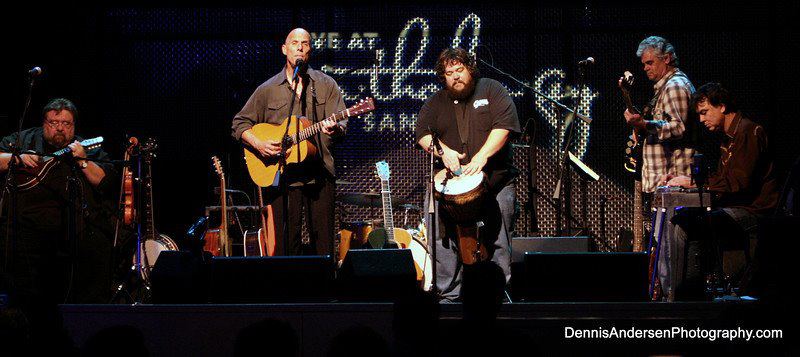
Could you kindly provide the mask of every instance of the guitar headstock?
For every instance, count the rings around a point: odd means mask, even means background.
[[[83,146],[84,150],[88,151],[96,149],[100,147],[104,140],[102,136],[91,139],[85,140],[81,142],[81,146]]]
[[[350,107],[348,110],[351,116],[356,116],[371,112],[375,110],[375,106],[374,99],[370,97],[358,101],[358,103]]]
[[[379,161],[381,162],[376,162],[376,167],[378,176],[382,179],[380,180],[388,181],[390,177],[390,171],[389,164],[385,161]]]
[[[150,164],[153,158],[155,158],[155,153],[158,148],[158,144],[155,138],[147,138],[144,143],[140,143],[140,153],[145,161],[146,163]]]
[[[220,159],[216,156],[212,156],[212,164],[216,173],[222,181],[223,179],[224,181],[224,173]]]
[[[619,83],[619,87],[624,91],[629,91],[632,87],[634,85],[635,79],[634,75],[629,71],[625,71],[620,82]]]

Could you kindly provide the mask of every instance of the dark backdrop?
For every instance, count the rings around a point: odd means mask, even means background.
[[[4,9],[3,31],[6,39],[0,82],[5,95],[0,103],[0,129],[4,135],[13,131],[24,102],[25,71],[36,64],[46,69],[34,91],[31,113],[26,118],[25,127],[40,125],[39,110],[48,99],[61,96],[75,100],[79,109],[79,133],[86,137],[104,135],[107,139],[105,149],[119,159],[125,134],[158,137],[161,147],[154,169],[157,227],[163,232],[178,238],[215,198],[211,190],[218,183],[210,165],[210,155],[221,155],[232,187],[252,193],[239,146],[230,138],[230,120],[260,83],[279,71],[284,60],[279,47],[289,30],[300,25],[313,33],[315,53],[310,64],[335,76],[345,92],[347,106],[364,96],[377,96],[379,109],[373,114],[350,121],[349,134],[336,150],[338,177],[356,184],[338,187],[339,192],[361,192],[379,189],[373,162],[385,159],[391,164],[393,194],[418,205],[423,197],[426,157],[413,147],[413,129],[419,107],[427,96],[440,87],[431,68],[440,49],[458,43],[475,51],[479,57],[560,100],[575,81],[576,61],[592,55],[598,62],[589,72],[580,107],[595,120],[591,125],[580,124],[576,153],[602,176],[584,192],[577,186],[573,213],[579,217],[585,199],[589,227],[600,250],[616,250],[618,230],[630,228],[632,179],[622,169],[622,152],[628,131],[621,116],[624,107],[615,84],[623,70],[631,70],[637,77],[634,99],[643,104],[652,92],[635,54],[638,41],[651,34],[663,35],[675,45],[683,68],[696,86],[711,81],[721,81],[739,96],[743,109],[767,128],[781,174],[800,152],[796,143],[800,127],[794,117],[796,30],[797,5],[772,2],[746,4],[685,2],[662,5],[591,1],[541,2],[524,6],[500,3],[442,4],[425,3],[399,4],[344,3],[334,6],[318,2],[306,6],[229,2],[224,5],[176,2],[165,4],[114,1],[101,5],[61,5],[31,9]],[[481,74],[502,81],[512,93],[527,134],[515,140],[515,161],[524,173],[516,183],[522,207],[515,235],[551,235],[556,231],[555,210],[549,197],[554,189],[559,120],[551,107],[502,75],[484,66]],[[351,221],[381,216],[378,210],[342,206],[339,219]],[[374,56],[378,56],[378,76],[374,76]],[[396,222],[405,218],[398,211]]]

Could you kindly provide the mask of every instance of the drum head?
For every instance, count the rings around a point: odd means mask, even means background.
[[[472,175],[465,176],[465,175],[447,178],[447,170],[443,169],[436,174],[434,179],[436,192],[446,195],[459,195],[471,191],[480,185],[485,179],[486,174],[482,172]]]

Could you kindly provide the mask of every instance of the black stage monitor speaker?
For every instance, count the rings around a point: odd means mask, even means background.
[[[348,301],[392,301],[410,296],[417,288],[416,274],[411,250],[407,249],[351,249],[348,253],[339,272],[337,280],[337,292],[340,299]]]
[[[527,253],[524,258],[523,276],[514,277],[513,290],[517,299],[525,301],[646,301],[648,296],[647,292],[648,282],[648,256],[644,253],[611,253],[593,252],[591,253]]]
[[[559,252],[564,253],[585,252],[589,252],[589,241],[587,236],[569,236],[565,237],[516,237],[512,238],[512,262],[522,262],[526,252]]]
[[[327,302],[331,300],[331,284],[333,280],[333,263],[331,257],[327,256],[286,256],[264,257],[216,257],[212,259],[211,269],[210,302],[215,303],[283,303],[306,302]]]
[[[201,258],[187,251],[162,251],[157,258],[156,263],[150,275],[153,304],[207,303],[207,266]]]

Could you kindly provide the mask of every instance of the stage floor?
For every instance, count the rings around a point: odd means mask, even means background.
[[[284,328],[277,336],[295,336],[301,356],[325,356],[335,351],[358,355],[358,349],[371,349],[376,356],[384,348],[396,355],[434,355],[438,356],[511,353],[523,348],[524,355],[545,354],[605,354],[620,355],[683,354],[695,352],[779,354],[786,353],[789,337],[755,340],[691,338],[690,331],[672,338],[577,338],[579,331],[595,331],[608,334],[613,330],[638,330],[755,329],[781,329],[788,334],[785,309],[761,302],[726,301],[720,302],[652,303],[514,303],[501,305],[495,321],[483,320],[475,324],[464,318],[463,304],[379,303],[253,304],[235,305],[61,305],[64,325],[78,347],[84,346],[101,330],[117,326],[134,327],[126,330],[140,334],[151,356],[232,356],[237,336],[248,336],[241,331],[246,327],[267,329],[256,334],[265,337],[257,343],[266,347],[288,342],[266,334],[270,328]]]

